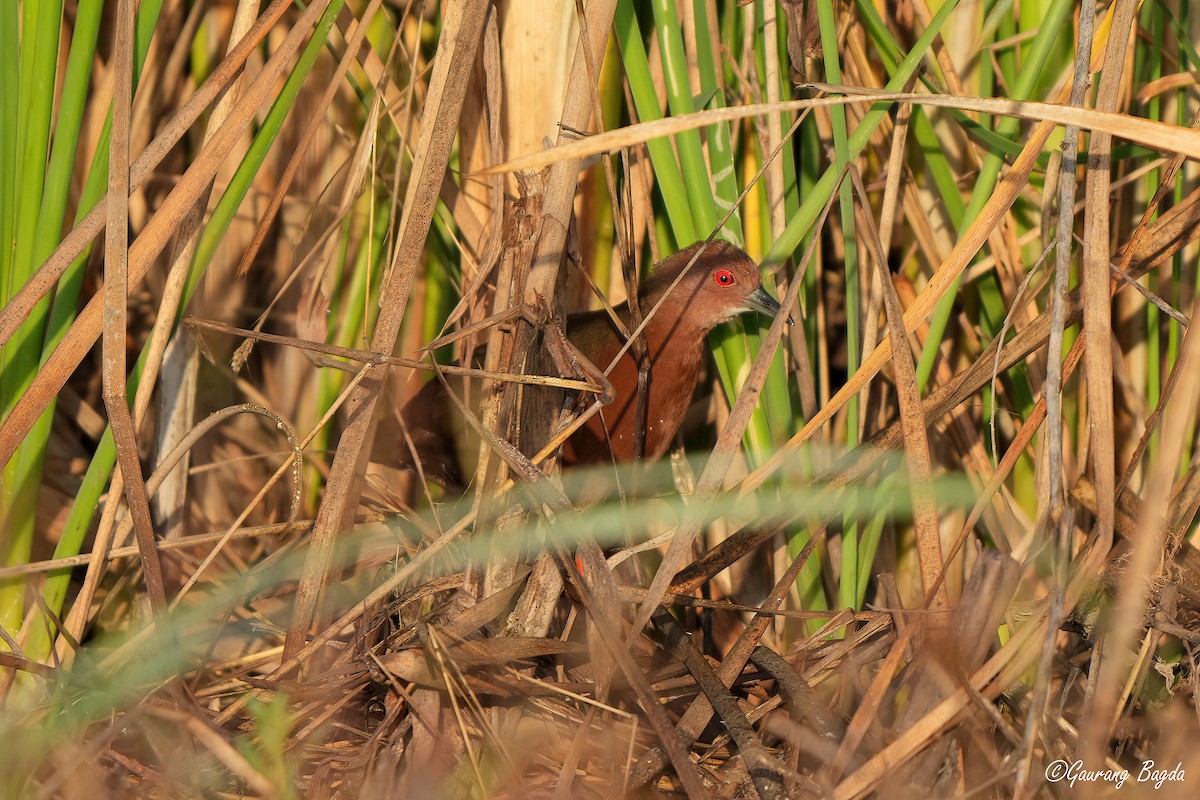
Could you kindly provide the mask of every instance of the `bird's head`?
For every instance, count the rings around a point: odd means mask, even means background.
[[[684,319],[707,331],[723,322],[750,311],[759,311],[773,318],[780,310],[780,305],[763,287],[757,266],[740,248],[726,242],[715,240],[707,243],[699,242],[672,255],[659,264],[643,283],[639,297],[643,313],[647,313],[661,298],[666,298],[656,315],[663,315],[665,319]]]

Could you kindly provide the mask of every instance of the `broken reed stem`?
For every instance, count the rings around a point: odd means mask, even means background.
[[[128,404],[126,355],[129,240],[129,143],[133,79],[134,7],[132,0],[118,0],[115,19],[113,124],[110,147],[109,191],[116,201],[108,204],[106,225],[102,367],[103,396],[125,485],[125,493],[141,557],[147,593],[154,608],[161,611],[166,605],[165,590],[136,439],[134,424]]]

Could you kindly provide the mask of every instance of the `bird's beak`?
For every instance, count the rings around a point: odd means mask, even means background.
[[[746,301],[750,307],[770,317],[774,318],[781,311],[781,306],[773,296],[760,286],[746,297]],[[794,324],[790,314],[788,320],[788,324]]]

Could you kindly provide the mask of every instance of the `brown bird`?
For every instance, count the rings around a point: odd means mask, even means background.
[[[644,435],[644,458],[651,461],[660,458],[670,446],[682,422],[696,388],[702,364],[706,337],[718,324],[755,309],[773,317],[781,310],[777,301],[763,288],[757,266],[741,249],[725,241],[699,242],[663,260],[640,285],[638,299],[643,316],[648,318],[644,330],[650,369]],[[564,445],[564,465],[622,462],[634,460],[637,417],[638,368],[631,350],[627,350],[608,375],[613,388],[613,401],[585,423]],[[427,383],[399,414],[426,475],[448,486],[464,485],[453,442],[455,424],[453,407],[440,380]],[[569,342],[601,370],[607,369],[625,343],[625,337],[605,310],[571,314],[565,326]],[[613,309],[627,331],[632,332],[628,302]],[[412,467],[407,445],[400,444],[400,463]]]

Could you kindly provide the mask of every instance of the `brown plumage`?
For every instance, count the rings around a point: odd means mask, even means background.
[[[755,263],[736,246],[720,241],[695,244],[663,260],[639,286],[639,303],[643,315],[649,317],[644,329],[650,363],[644,447],[646,460],[659,459],[669,448],[683,420],[699,379],[707,333],[721,323],[755,309],[774,316],[780,305],[764,289]],[[634,459],[638,371],[632,352],[627,351],[608,375],[614,390],[614,399],[564,444],[565,465],[629,461]],[[461,486],[463,477],[452,442],[456,426],[451,404],[440,381],[428,382],[400,413],[426,475],[446,485]],[[565,328],[571,344],[601,370],[607,369],[626,341],[605,310],[569,315]],[[613,309],[625,328],[630,331],[630,312],[627,302]],[[400,442],[400,461],[412,465],[405,445]],[[697,252],[695,263],[679,278]],[[661,299],[662,305],[650,315]]]
[[[720,323],[755,309],[774,315],[779,309],[778,303],[762,289],[758,268],[748,256],[732,244],[715,240],[704,247],[700,242],[661,261],[639,288],[639,302],[643,315],[649,315],[661,298],[667,297],[645,326],[650,376],[645,424],[644,457],[656,461],[670,448],[697,386],[708,334]],[[609,375],[615,394],[614,401],[593,417],[565,444],[565,463],[596,463],[610,461],[628,461],[634,459],[638,370],[632,353],[627,351]],[[625,342],[605,310],[571,315],[567,329],[569,341],[601,369],[606,369]],[[630,330],[630,314],[627,302],[614,309],[626,329]],[[673,290],[672,285],[700,248],[704,250]]]

